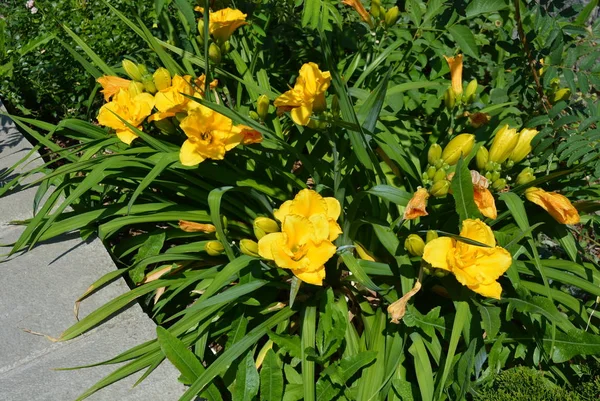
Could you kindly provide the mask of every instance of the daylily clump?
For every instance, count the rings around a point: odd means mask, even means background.
[[[120,140],[129,145],[138,135],[133,132],[120,118],[136,128],[141,129],[141,125],[145,119],[149,116],[154,106],[154,97],[148,93],[141,93],[134,96],[127,90],[120,89],[111,102],[107,103],[101,107],[97,118],[99,124],[115,129],[116,133]]]
[[[473,245],[447,237],[441,237],[426,243],[423,255],[423,259],[434,267],[451,272],[459,282],[473,291],[486,297],[500,299],[502,288],[497,281],[512,264],[512,256],[508,251],[501,247],[496,246],[496,241],[491,228],[478,219],[468,219],[463,221],[460,236],[487,245],[487,247]]]
[[[316,63],[311,62],[303,65],[300,70],[299,75],[296,81],[294,88],[284,93],[277,98],[273,103],[280,113],[289,111],[293,121],[299,125],[305,126],[309,123],[311,115],[315,112],[320,112],[326,110],[326,103],[325,94],[331,82],[331,75],[329,71],[322,72]]]
[[[259,256],[274,261],[278,267],[291,270],[294,275],[306,283],[317,285],[322,285],[325,274],[325,263],[336,253],[336,246],[332,243],[342,232],[337,220],[341,213],[341,206],[335,198],[323,197],[313,190],[305,189],[298,193],[294,199],[284,202],[274,214],[275,218],[281,222],[281,232],[270,233],[259,239],[258,246]]]

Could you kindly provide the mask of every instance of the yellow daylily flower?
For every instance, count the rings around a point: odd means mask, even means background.
[[[321,285],[325,276],[325,269],[324,264],[336,253],[336,247],[329,241],[318,238],[320,231],[310,219],[306,217],[292,214],[285,216],[282,226],[282,232],[267,234],[258,241],[258,252],[261,257],[274,261],[278,267],[291,270],[294,275],[306,283],[317,285]]]
[[[515,163],[517,163],[524,159],[532,150],[531,142],[534,137],[538,134],[538,130],[534,129],[529,129],[525,128],[520,131],[518,136],[518,140],[516,144],[509,157],[509,159]]]
[[[293,200],[289,200],[283,203],[279,209],[274,212],[274,217],[281,222],[284,222],[286,217],[290,215],[297,215],[308,218],[317,230],[316,235],[317,240],[325,240],[334,241],[342,232],[337,220],[341,213],[341,207],[339,201],[332,197],[323,197],[313,190],[307,189],[303,189],[297,194]]]
[[[304,126],[308,124],[313,111],[323,111],[326,107],[325,93],[330,85],[331,79],[331,75],[329,71],[321,72],[317,64],[310,62],[303,65],[300,70],[299,76],[296,81],[294,88],[280,95],[274,102],[274,106],[278,108],[278,112],[290,111],[292,119],[296,124]]]
[[[115,76],[102,76],[97,79],[97,81],[103,88],[102,92],[104,95],[104,99],[107,103],[111,97],[118,93],[120,89],[127,89],[132,81]]]
[[[134,139],[138,137],[126,124],[117,117],[117,115],[136,128],[141,129],[141,125],[145,119],[149,116],[154,106],[154,97],[148,93],[142,93],[135,96],[131,96],[130,92],[124,89],[120,89],[111,102],[107,103],[101,107],[97,118],[100,125],[106,126],[115,129],[116,133],[120,140],[129,145]]]
[[[209,32],[221,43],[226,42],[236,29],[244,25],[248,24],[245,20],[247,15],[236,9],[226,8],[214,12],[210,12],[209,19]],[[195,7],[196,11],[204,12],[204,7]]]
[[[188,138],[183,144],[180,150],[180,160],[183,165],[190,166],[194,166],[207,159],[223,160],[226,152],[232,149],[241,143],[243,139],[241,131],[235,130],[231,119],[206,107],[200,105],[199,107],[189,112],[188,116],[181,121],[180,126]]]
[[[362,20],[367,23],[372,27],[372,22],[370,14],[367,12],[362,3],[360,0],[342,0],[342,3],[346,5],[350,6],[355,9],[355,10],[359,15]]]
[[[478,294],[496,299],[500,299],[502,288],[497,280],[510,266],[512,262],[512,257],[510,253],[501,247],[496,246],[496,242],[491,228],[478,219],[468,219],[463,221],[463,227],[460,236],[474,240],[489,246],[485,247],[472,245],[446,237],[437,238],[427,243],[424,250],[423,259],[434,267],[451,272],[459,282]]]
[[[405,210],[403,217],[406,220],[415,219],[415,218],[428,215],[426,208],[427,204],[427,200],[429,197],[429,192],[424,188],[418,188],[411,199],[408,203]]]
[[[190,221],[180,220],[179,223],[179,228],[186,232],[195,232],[212,233],[216,232],[216,227],[211,224],[199,223]]]
[[[158,109],[158,113],[153,114],[149,119],[149,121],[158,121],[170,117],[175,116],[177,113],[185,111],[190,99],[184,95],[194,96],[194,89],[191,84],[191,76],[187,75],[183,76],[175,75],[172,79],[171,86],[159,91],[155,95],[155,107]]]
[[[502,163],[510,156],[518,141],[519,137],[516,129],[512,128],[511,129],[508,124],[498,130],[489,150],[489,161],[500,163]]]
[[[451,75],[451,84],[452,90],[457,97],[462,94],[463,90],[462,76],[463,66],[463,54],[456,55],[458,56],[450,57],[444,56],[449,66]]]
[[[528,200],[540,206],[544,209],[557,221],[562,224],[576,224],[580,222],[580,217],[578,212],[571,203],[567,197],[555,192],[547,192],[542,189],[534,187],[530,187],[525,191],[525,195]]]

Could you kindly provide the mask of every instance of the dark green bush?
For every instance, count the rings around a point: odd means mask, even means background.
[[[148,60],[146,46],[129,27],[110,14],[108,6],[102,0],[63,0],[57,1],[35,0],[36,13],[32,13],[23,0],[8,0],[0,3],[0,96],[11,112],[30,115],[52,121],[67,117],[89,118],[88,113],[93,102],[100,102],[100,96],[91,96],[96,84],[90,75],[68,52],[61,44],[62,40],[75,49],[76,45],[62,28],[61,24],[66,25],[78,35],[104,60],[110,65],[118,65],[125,55]],[[109,2],[115,7],[131,16],[139,16],[148,22],[154,19],[153,2],[143,2],[132,0],[116,0]]]
[[[550,376],[546,373],[532,368],[524,367],[517,367],[501,372],[497,377],[494,382],[493,386],[480,392],[474,396],[474,401],[587,401],[598,400],[600,396],[600,373],[597,369],[582,376],[580,381],[574,385],[572,389],[568,389],[558,386],[550,380]]]

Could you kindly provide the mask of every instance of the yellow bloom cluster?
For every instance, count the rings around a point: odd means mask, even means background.
[[[479,242],[489,247],[485,247],[468,244],[449,237],[441,237],[428,242],[424,247],[423,259],[434,267],[451,272],[460,283],[483,296],[500,299],[502,288],[497,280],[510,266],[512,262],[512,257],[510,253],[501,247],[496,246],[496,242],[491,228],[478,219],[468,219],[463,221],[463,227],[459,236]]]
[[[289,111],[293,121],[299,125],[306,126],[309,122],[311,115],[315,112],[320,112],[326,109],[326,103],[325,94],[331,82],[331,75],[329,71],[322,72],[319,68],[317,64],[310,62],[302,66],[295,84],[294,88],[284,93],[275,100],[274,104],[277,108],[279,113]]]
[[[307,283],[317,285],[322,285],[325,274],[324,264],[336,253],[336,247],[332,243],[342,232],[337,222],[341,212],[341,206],[335,198],[322,196],[310,189],[304,189],[299,192],[294,199],[284,202],[274,214],[275,218],[281,222],[281,232],[270,233],[259,239],[258,246],[259,255],[264,258],[275,261],[276,265],[281,268],[290,269],[295,276]]]

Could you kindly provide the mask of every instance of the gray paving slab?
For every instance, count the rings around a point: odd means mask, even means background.
[[[1,287],[0,292],[0,401],[71,401],[119,366],[113,365],[74,371],[58,371],[53,369],[94,363],[108,359],[138,344],[155,337],[155,324],[142,310],[138,304],[131,305],[128,309],[86,334],[67,342],[53,342],[35,332],[55,337],[76,322],[73,310],[75,300],[97,279],[115,267],[103,244],[97,239],[85,243],[75,234],[68,234],[37,246],[30,251],[11,258],[0,258]],[[177,382],[178,371],[166,360],[142,383],[132,388],[140,373],[99,391],[88,399],[96,401],[122,401],[177,400],[186,389]],[[0,244],[14,243],[25,227],[9,224],[14,220],[21,220],[32,217],[33,199],[36,189],[32,188],[0,198]],[[32,147],[6,118],[0,118],[0,172],[18,162]],[[81,305],[80,316],[84,316],[130,288],[123,280],[118,280],[85,300]],[[40,165],[39,155],[34,154],[28,167]],[[0,255],[6,254],[9,248],[0,246]]]

